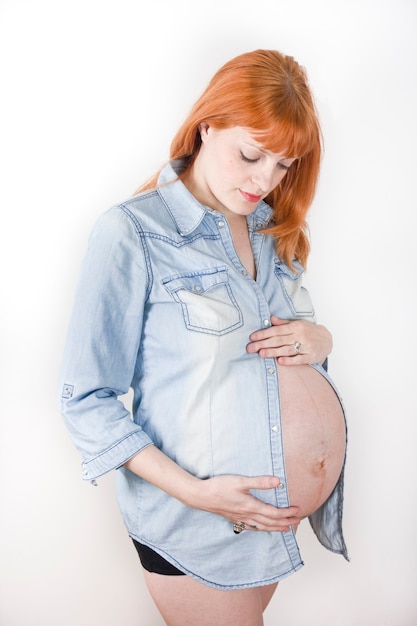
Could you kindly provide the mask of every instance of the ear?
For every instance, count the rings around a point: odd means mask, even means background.
[[[208,133],[209,128],[209,124],[205,122],[201,122],[203,123],[200,123],[199,128],[200,136],[203,143]]]

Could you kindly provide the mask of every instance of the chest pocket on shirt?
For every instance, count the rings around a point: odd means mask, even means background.
[[[294,264],[298,271],[295,273],[290,270],[287,265],[276,259],[274,269],[276,278],[278,279],[282,287],[283,294],[293,315],[299,317],[314,317],[314,308],[309,293],[302,285],[302,279],[303,269],[301,265],[295,261]]]
[[[162,281],[165,288],[175,301],[181,305],[186,327],[190,330],[217,335],[223,335],[243,325],[243,316],[233,295],[229,282],[227,271],[225,267],[219,267],[199,272],[192,272],[167,278]]]

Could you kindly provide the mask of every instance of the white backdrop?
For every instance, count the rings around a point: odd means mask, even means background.
[[[0,0],[0,155],[1,256],[0,359],[1,418],[0,459],[0,626],[158,626],[162,623],[146,591],[139,564],[120,520],[114,493],[114,475],[103,478],[96,489],[81,481],[80,462],[58,414],[57,379],[76,280],[90,229],[101,212],[126,197],[166,159],[171,137],[214,71],[232,56],[258,47],[279,49],[296,57],[307,68],[322,121],[326,149],[319,190],[310,215],[312,251],[306,282],[314,298],[319,319],[333,331],[335,346],[329,366],[348,409],[350,443],[346,481],[345,532],[351,563],[322,549],[305,522],[298,536],[306,566],[283,583],[266,613],[265,626],[413,626],[417,625],[416,492],[416,303],[417,89],[417,4],[415,0],[267,0],[245,1],[127,0]]]

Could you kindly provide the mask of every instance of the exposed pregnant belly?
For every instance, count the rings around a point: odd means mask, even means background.
[[[343,465],[346,445],[346,431],[343,411],[336,393],[324,376],[308,364],[298,366],[278,366],[281,402],[282,433],[287,476],[287,485],[291,505],[296,505],[301,508],[303,516],[307,516],[319,508],[327,499],[335,487]]]

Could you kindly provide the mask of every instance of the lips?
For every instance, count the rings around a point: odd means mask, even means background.
[[[251,194],[240,189],[239,190],[241,194],[244,198],[246,200],[249,202],[253,203],[257,203],[262,199],[262,195],[257,195]]]

